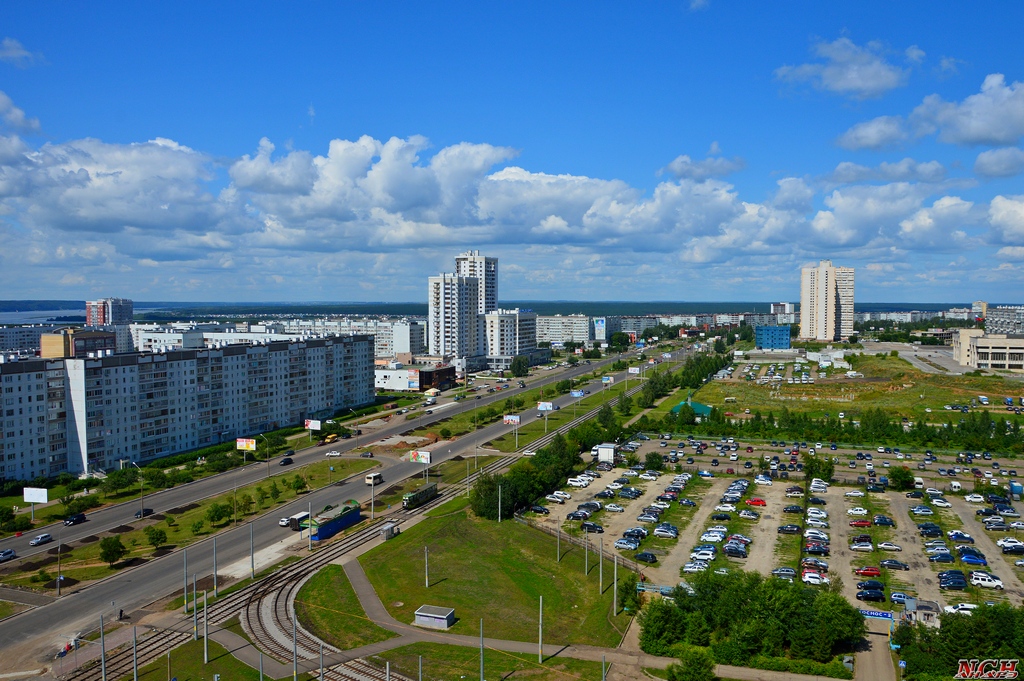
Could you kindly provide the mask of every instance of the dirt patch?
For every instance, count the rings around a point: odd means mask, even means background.
[[[160,548],[153,552],[152,557],[154,559],[162,557],[168,555],[173,552],[176,548],[176,546],[165,546]]]
[[[162,514],[155,514],[151,516],[149,516],[151,520],[156,521],[163,521],[166,517]]]
[[[60,546],[52,548],[47,551],[47,554],[55,556],[59,553],[63,556],[66,556],[71,553],[72,547],[65,545]]]
[[[78,580],[72,578],[66,577],[61,581],[61,588],[66,589],[74,586],[80,583]],[[55,579],[43,584],[43,587],[49,589],[56,589],[56,579]]]
[[[386,496],[394,494],[401,492],[404,488],[404,486],[400,484],[396,484],[389,487],[384,490],[381,494],[382,496]]]
[[[149,562],[149,559],[140,557],[135,557],[121,564],[121,567],[124,568],[135,567]]]
[[[38,560],[25,563],[21,565],[21,569],[26,572],[34,572],[44,567],[56,564],[58,558],[54,557],[48,557]]]
[[[100,538],[94,535],[90,535],[85,537],[78,540],[80,544],[87,544],[95,542]]]
[[[167,511],[167,514],[175,515],[179,515],[187,512],[194,509],[199,508],[199,504],[193,503],[182,506],[174,508]]]
[[[212,592],[213,590],[213,579],[212,575],[196,580],[196,591],[197,595],[204,590]],[[175,591],[170,597],[171,600],[181,597],[183,592],[181,591]],[[189,580],[188,593],[191,600],[192,588],[192,582]],[[219,580],[218,586],[223,589],[223,585]]]
[[[463,461],[464,457],[461,455],[456,455],[449,460],[452,461]]]
[[[121,525],[108,530],[112,533],[118,534],[133,531],[135,528],[129,525]]]

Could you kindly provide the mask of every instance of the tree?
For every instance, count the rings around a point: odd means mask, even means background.
[[[572,354],[568,356],[566,361],[572,366],[576,366],[580,361],[578,355]]]
[[[191,531],[194,536],[198,536],[202,531],[204,524],[204,520],[196,520],[191,526]]]
[[[272,500],[276,502],[281,496],[281,491],[277,484],[277,480],[273,480],[270,486],[269,491],[270,496]]]
[[[111,567],[116,563],[123,559],[129,552],[118,536],[110,536],[101,540],[100,545],[100,559],[105,562]]]
[[[613,411],[609,403],[605,402],[600,409],[597,415],[597,421],[606,431],[614,429],[617,425]]]
[[[623,392],[618,399],[617,404],[617,408],[620,414],[627,416],[631,413],[632,407],[632,398],[627,393]]]
[[[165,531],[154,526],[148,526],[145,530],[148,542],[156,549],[167,543],[167,535]]]
[[[528,376],[529,372],[529,362],[527,357],[521,355],[515,357],[512,361],[510,368],[513,377],[520,378]]]
[[[667,670],[667,677],[669,681],[713,681],[717,678],[714,673],[715,663],[708,651],[701,648],[688,648],[681,654],[679,663],[670,665]]]
[[[241,496],[240,503],[242,510],[243,514],[248,514],[254,505],[255,501],[251,494],[247,492]]]
[[[292,481],[290,486],[295,492],[297,497],[307,486],[305,481],[300,475],[296,474]]]
[[[264,506],[265,502],[268,497],[268,494],[261,485],[256,486],[256,497],[259,507],[261,508]]]
[[[226,504],[222,504],[214,502],[208,508],[205,515],[206,520],[213,526],[220,522],[222,520],[231,516],[232,512],[231,507]]]
[[[630,572],[618,582],[618,601],[622,608],[629,611],[636,611],[639,606],[639,598],[636,587],[638,580],[636,573]]]
[[[727,347],[725,341],[721,338],[715,339],[714,348],[714,352],[720,354],[725,354],[727,351]]]
[[[625,458],[625,462],[628,467],[638,466],[641,462],[638,454],[631,452],[626,454]]]
[[[648,470],[663,470],[663,460],[661,455],[656,451],[651,451],[646,454],[645,459],[645,465]]]
[[[906,491],[914,488],[914,474],[907,466],[899,466],[889,470],[889,483],[891,488],[896,491]]]

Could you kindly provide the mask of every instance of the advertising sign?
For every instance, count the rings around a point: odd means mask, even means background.
[[[571,390],[570,395],[574,398],[583,398],[585,394],[583,390]]]
[[[519,415],[504,415],[503,420],[504,425],[520,425],[521,419]]]
[[[236,450],[256,451],[257,445],[255,439],[237,438],[236,441]]]
[[[601,380],[603,384],[610,384],[614,382],[614,378],[610,376],[603,376]]]
[[[431,452],[427,451],[410,451],[410,461],[418,463],[429,464],[431,463]]]
[[[553,404],[550,402],[537,402],[537,409],[540,411],[553,411]]]
[[[48,490],[45,488],[36,488],[24,487],[24,502],[29,503],[48,503]]]
[[[671,359],[672,355],[670,355],[672,354],[667,352],[662,354],[662,358],[665,359]]]
[[[638,367],[629,367],[628,369],[628,373],[631,374],[639,374],[640,372],[640,368]]]
[[[321,430],[321,420],[307,419],[305,421],[305,428],[308,430]]]
[[[887,619],[892,619],[892,613],[887,611],[883,611],[867,610],[861,609],[860,613],[866,617],[872,618]]]

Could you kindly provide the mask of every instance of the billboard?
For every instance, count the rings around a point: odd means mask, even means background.
[[[38,488],[24,487],[24,502],[29,503],[48,503],[48,490],[45,488]]]
[[[313,419],[305,419],[305,428],[308,430],[321,430],[321,421]]]
[[[583,390],[571,390],[570,395],[574,398],[583,398],[585,394]]]
[[[503,418],[503,423],[507,425],[520,425],[521,419],[519,415],[505,415]]]
[[[640,372],[640,368],[638,367],[629,367],[628,369],[628,373],[631,374],[639,374]]]
[[[662,358],[665,359],[671,359],[672,355],[671,354],[667,352],[662,354]]]
[[[601,380],[603,384],[610,384],[614,382],[614,378],[610,376],[603,376]]]
[[[427,464],[431,464],[431,452],[427,451],[411,451],[409,456],[411,462]]]
[[[550,402],[537,402],[537,409],[540,411],[553,411],[553,404]]]
[[[236,440],[236,450],[256,451],[257,447],[256,439],[238,438]]]

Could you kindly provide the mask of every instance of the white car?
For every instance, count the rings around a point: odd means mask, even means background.
[[[610,512],[619,513],[624,512],[625,509],[621,506],[617,504],[609,504],[604,507],[605,510]]]
[[[811,507],[807,509],[807,518],[828,519],[828,513],[820,508],[815,507]]]
[[[615,482],[611,482],[606,485],[607,488],[613,490],[617,490],[622,489],[623,485],[620,483]]]
[[[802,577],[802,581],[807,584],[816,585],[829,584],[830,580],[826,577],[814,572],[807,572]]]
[[[942,496],[944,493],[936,488],[930,487],[925,490],[925,494],[931,496]]]
[[[926,549],[926,553],[931,555],[940,554],[949,554],[951,553],[948,547],[942,546],[933,546]]]
[[[627,477],[636,477],[640,475],[637,471],[630,469],[625,470],[621,471],[621,475]]]
[[[567,480],[567,484],[570,486],[580,488],[586,488],[591,483],[586,478],[582,479],[575,478]]]
[[[843,495],[846,497],[861,497],[865,496],[864,491],[860,490],[850,490]]]
[[[560,504],[565,504],[565,499],[561,496],[554,494],[547,494],[545,499],[552,502]]]
[[[975,503],[984,503],[985,500],[983,496],[979,494],[969,494],[964,498],[966,502]]]
[[[720,504],[715,507],[714,511],[729,512],[736,512],[736,506],[732,504]]]
[[[567,501],[571,500],[571,496],[566,492],[559,490],[553,491],[552,495],[560,498]]]
[[[874,550],[873,545],[869,542],[859,542],[851,545],[850,548],[851,551],[855,551],[870,552]]]
[[[1018,539],[1011,537],[1006,537],[1000,539],[996,541],[997,546],[1004,548],[1009,547],[1024,546],[1024,542]]]
[[[290,519],[286,517],[279,519],[279,526],[284,527],[289,527],[290,525]]]
[[[786,493],[786,497],[793,498],[798,498],[803,497],[803,493],[798,491],[794,491],[792,492],[788,492]]]
[[[728,532],[728,528],[720,525],[716,525],[708,528],[704,531],[709,532],[714,532],[718,533],[727,534]]]
[[[671,504],[667,502],[659,501],[653,501],[650,505],[654,507],[668,510],[667,509],[671,508]]]
[[[847,516],[865,516],[869,514],[866,508],[860,507],[853,507],[847,511]]]
[[[754,482],[759,485],[772,486],[772,481],[767,478],[755,478]]]
[[[707,550],[697,551],[691,552],[690,557],[691,561],[702,562],[706,562],[714,560],[715,556],[715,552]]]
[[[656,527],[653,532],[653,536],[658,537],[676,539],[678,538],[678,533],[669,528],[660,527]]]
[[[827,521],[823,520],[813,517],[809,517],[805,522],[808,527],[812,527],[821,529],[825,529],[829,528],[829,524]]]
[[[902,547],[892,542],[882,542],[877,545],[880,550],[895,551],[902,551]]]
[[[336,450],[332,450],[327,452],[326,452],[325,456],[328,457],[340,457],[342,453]]]
[[[1016,530],[1023,529],[1024,529],[1024,521],[1015,521],[1011,523],[1010,523],[1009,527]]]
[[[816,541],[829,542],[830,540],[828,534],[816,529],[809,529],[804,531],[804,538],[812,539]]]
[[[970,583],[974,586],[979,586],[987,588],[994,588],[1000,590],[1004,588],[1003,583],[1000,579],[984,574],[975,573],[971,577]]]
[[[949,613],[958,613],[970,616],[972,614],[971,611],[979,607],[977,604],[961,603],[960,604],[947,606],[944,608],[944,612]]]
[[[940,498],[932,499],[932,505],[941,508],[952,508],[952,504],[948,501],[944,499]]]
[[[701,561],[694,561],[686,563],[683,567],[683,573],[696,573],[706,571],[709,567],[707,562]]]

